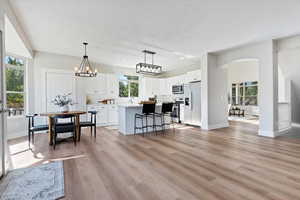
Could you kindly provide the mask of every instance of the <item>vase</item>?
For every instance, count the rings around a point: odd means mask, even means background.
[[[61,112],[65,113],[69,111],[69,105],[63,105],[65,106],[61,106],[60,109]]]

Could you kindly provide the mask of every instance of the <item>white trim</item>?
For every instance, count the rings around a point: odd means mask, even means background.
[[[258,135],[260,136],[272,138],[275,138],[281,135],[288,133],[291,129],[292,128],[291,126],[277,131],[265,131],[259,130],[259,131]]]
[[[298,123],[292,123],[292,125],[290,126],[300,128],[300,124]]]
[[[19,131],[21,132],[16,132],[8,134],[7,137],[8,140],[17,138],[27,136],[27,132],[25,131]]]
[[[286,134],[292,129],[292,126],[285,128],[280,130],[276,132],[275,137]]]
[[[258,133],[259,136],[267,137],[274,138],[276,137],[276,135],[275,131],[267,131],[259,130]]]
[[[229,127],[229,125],[228,120],[227,122],[215,124],[209,124],[207,128],[200,127],[203,129],[206,130],[211,130],[223,128]]]

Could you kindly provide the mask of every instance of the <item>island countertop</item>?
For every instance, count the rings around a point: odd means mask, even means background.
[[[135,108],[139,108],[143,106],[142,104],[120,104],[118,105],[119,107],[132,108],[130,107]],[[156,104],[156,106],[160,106],[163,104]]]

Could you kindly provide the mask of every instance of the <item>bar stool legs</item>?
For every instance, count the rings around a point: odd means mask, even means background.
[[[157,134],[157,131],[155,122],[155,118],[154,114],[152,115],[145,115],[141,114],[137,114],[135,115],[134,124],[134,135],[138,134],[136,132],[137,128],[138,129],[142,130],[142,133],[144,137],[145,133],[144,129],[146,129],[146,133],[149,133],[149,129],[148,129],[149,127],[153,129],[151,130]],[[141,121],[141,127],[137,126],[137,119],[140,119]],[[154,119],[153,120],[152,125],[149,125],[148,120],[150,118]],[[144,121],[145,119],[145,123]]]

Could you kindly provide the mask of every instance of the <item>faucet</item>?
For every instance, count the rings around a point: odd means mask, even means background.
[[[130,98],[129,101],[129,103],[133,104],[133,98]]]

